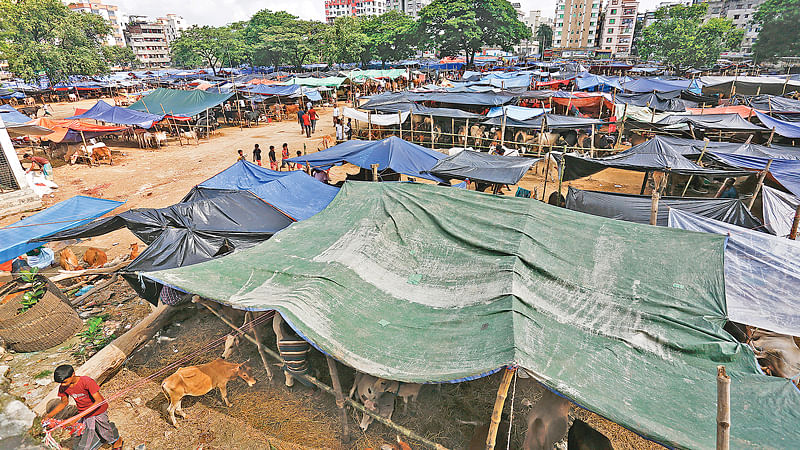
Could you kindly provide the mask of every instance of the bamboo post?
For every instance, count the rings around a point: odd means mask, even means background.
[[[179,143],[181,146],[183,145],[180,131],[177,126],[177,124],[173,119],[173,124],[175,128],[176,133],[179,139]],[[163,106],[160,102],[160,106],[166,118],[167,114],[164,107]],[[169,125],[169,119],[167,119]],[[188,138],[187,140],[187,145],[188,143]]]
[[[618,128],[618,137],[615,145],[615,149],[619,146],[621,145],[622,141],[623,133],[626,119],[628,103],[625,103],[623,108],[623,112],[620,125]],[[616,119],[619,121],[620,119],[621,118]]]
[[[205,126],[207,134],[207,139],[211,140],[210,139],[210,133],[211,133],[209,117],[209,110],[207,107],[205,113],[206,119],[206,126]]]
[[[335,360],[330,356],[326,354],[326,360],[331,378],[331,384],[335,394],[336,404],[339,409],[339,413],[342,424],[342,441],[345,443],[349,443],[350,437],[347,415],[343,393]]]
[[[273,374],[271,370],[263,347],[262,340],[259,333],[257,324],[252,327],[254,339],[255,337],[256,345],[260,358],[271,383],[273,379]],[[255,318],[259,318],[266,313],[261,313]],[[250,314],[249,310],[246,314]]]
[[[501,148],[504,147],[505,139],[506,124],[507,120],[506,109],[503,105],[502,108],[502,113],[503,111],[501,126],[501,135],[500,142]]]
[[[367,140],[372,140],[372,136],[371,117],[371,112],[367,112],[368,124],[368,133]]]
[[[375,163],[377,164],[371,164],[372,176],[372,181],[376,182],[379,181],[378,176],[378,170],[379,164]]]
[[[717,366],[717,423],[716,446],[716,450],[729,450],[730,446],[730,429],[731,425],[730,410],[730,387],[731,379],[726,373],[724,365]]]
[[[655,226],[657,223],[657,219],[659,203],[660,193],[658,188],[654,186],[651,195],[651,208],[649,224]],[[654,179],[655,182],[655,176]]]
[[[543,113],[541,117],[540,134],[539,144],[537,147],[537,157],[541,157],[542,149],[542,144],[540,144],[544,141],[544,137],[543,135],[545,131],[545,127],[546,113]],[[550,150],[552,150],[552,146],[551,145]]]
[[[596,125],[592,123],[591,130],[591,134],[590,153],[590,157],[593,158],[595,157],[595,133]]]
[[[81,137],[83,142],[84,150],[87,153],[89,161],[89,165],[92,166],[92,160],[91,155],[89,152],[88,146],[86,141],[85,138],[84,132],[82,130],[80,131]]]
[[[411,142],[414,143],[414,128],[413,113],[413,109],[411,109],[409,110],[410,116],[410,134]]]
[[[402,140],[402,122],[403,122],[402,118],[402,114],[399,110],[398,112],[399,128],[399,136]]]
[[[433,149],[435,148],[434,141],[434,121],[433,116],[434,115],[430,114],[431,125],[430,134],[431,145],[431,149]]]
[[[798,229],[799,224],[800,226],[800,205],[798,205],[796,209],[791,229],[789,236],[789,239],[794,240],[796,240]]]
[[[544,177],[543,189],[542,194],[542,202],[545,202],[547,181],[549,173],[550,163],[551,151],[549,151],[546,156],[547,160],[546,163],[546,167]]]
[[[502,380],[498,389],[497,395],[492,414],[486,442],[486,450],[493,450],[495,446],[497,432],[500,424],[502,413],[510,384],[515,371],[515,369],[507,368],[505,369]]]
[[[765,178],[769,171],[773,159],[769,159],[763,170],[759,175],[758,182],[748,205],[748,210],[752,210],[753,205],[758,194],[763,184]]]
[[[707,149],[709,143],[709,139],[705,138],[704,139],[704,146],[699,157],[695,163],[699,165]],[[693,179],[694,175],[692,174],[689,178],[685,187],[680,197],[684,197],[687,191],[689,186]]]
[[[454,118],[451,117],[451,140],[454,144],[455,143],[457,134],[457,130],[455,129],[455,125]]]
[[[775,134],[775,127],[773,127],[771,131],[770,135],[766,144],[764,145],[769,146],[770,146]]]
[[[463,144],[464,148],[468,147],[470,132],[469,122],[469,118],[466,118],[465,123],[465,140]]]

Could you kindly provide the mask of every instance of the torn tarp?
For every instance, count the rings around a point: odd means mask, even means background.
[[[518,183],[528,170],[532,164],[539,160],[535,158],[492,155],[480,152],[466,150],[454,155],[443,158],[429,171],[442,179],[464,179],[477,180],[486,182],[512,185]]]
[[[774,236],[700,216],[678,209],[669,209],[669,226],[686,230],[725,235],[727,239],[724,255],[725,290],[728,318],[733,321],[793,336],[800,336],[800,312],[797,307],[796,297],[800,289],[800,242]]]
[[[566,200],[566,208],[608,218],[645,224],[649,224],[652,202],[651,196],[581,190],[570,186]],[[657,226],[668,226],[668,209],[675,208],[694,213],[701,216],[752,229],[759,228],[762,224],[745,206],[739,199],[721,198],[704,198],[662,197],[659,201],[659,208],[657,218]]]
[[[790,234],[797,208],[800,204],[800,198],[791,194],[780,191],[767,186],[762,186],[762,210],[765,227],[772,233],[780,237],[786,237]]]

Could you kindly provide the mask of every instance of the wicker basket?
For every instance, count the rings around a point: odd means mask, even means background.
[[[22,306],[22,295],[11,298],[8,302],[0,306],[0,337],[7,343],[9,347],[18,352],[28,352],[44,350],[53,347],[62,343],[79,331],[83,324],[76,311],[68,304],[68,300],[54,284],[45,278],[47,281],[45,294],[34,306],[21,314],[17,314],[18,309]]]

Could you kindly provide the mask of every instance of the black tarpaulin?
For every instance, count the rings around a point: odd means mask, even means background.
[[[657,93],[652,92],[639,94],[635,93],[617,93],[614,97],[614,103],[619,104],[627,104],[642,107],[648,107],[657,111],[664,112],[684,112],[688,108],[693,108],[697,106],[697,103],[681,99],[681,91]]]
[[[604,217],[638,223],[649,224],[652,200],[650,196],[580,190],[570,186],[566,200],[566,208]],[[657,217],[657,226],[668,226],[669,209],[674,208],[709,218],[750,229],[755,229],[761,226],[760,221],[754,216],[750,212],[740,200],[727,198],[700,198],[662,197],[659,201],[659,209]]]
[[[670,128],[684,124],[690,124],[696,128],[705,129],[736,131],[768,131],[767,129],[746,120],[739,115],[735,114],[717,114],[695,115],[675,115],[667,116],[655,123],[655,125],[667,126]]]
[[[659,136],[659,139],[669,144],[677,151],[686,157],[689,157],[692,161],[696,161],[695,157],[701,153],[704,147],[706,147],[706,154],[722,153],[723,154],[732,154],[773,158],[779,159],[800,160],[800,148],[794,147],[773,145],[769,146],[749,143],[721,142],[696,140],[669,136]]]
[[[765,112],[776,113],[800,113],[800,100],[770,95],[760,95],[749,99],[749,105],[751,107]]]
[[[502,156],[473,151],[465,150],[457,154],[442,159],[429,171],[439,177],[445,179],[453,178],[458,179],[468,179],[495,183],[512,185],[518,183],[533,163],[540,160],[526,157]]]
[[[592,125],[601,125],[607,123],[599,119],[575,117],[552,114],[545,114],[526,120],[517,120],[506,117],[506,127],[541,129],[543,117],[545,121],[545,129],[549,130],[560,129],[568,129],[591,128]],[[496,116],[482,122],[483,125],[498,126],[502,126],[503,120],[502,116]]]

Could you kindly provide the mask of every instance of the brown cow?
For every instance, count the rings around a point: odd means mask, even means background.
[[[111,151],[108,147],[104,146],[96,147],[91,150],[91,159],[94,164],[98,163],[102,160],[108,160],[109,165],[113,165],[113,161]]]
[[[568,450],[613,450],[613,446],[610,440],[604,435],[593,428],[585,422],[576,418],[569,430],[568,435],[567,446]]]
[[[570,404],[568,400],[555,394],[549,390],[545,389],[541,398],[534,406],[530,412],[527,420],[528,426],[523,446],[524,450],[551,450],[555,444],[563,438],[569,428],[568,415]]]
[[[96,268],[103,267],[107,262],[107,257],[106,253],[99,249],[92,247],[87,249],[83,256],[83,261],[87,263],[89,268]]]
[[[60,259],[60,265],[63,270],[71,271],[79,269],[80,265],[78,260],[75,254],[69,248],[65,248],[59,253]]]
[[[181,401],[184,396],[201,396],[218,387],[225,406],[232,406],[227,398],[226,386],[229,381],[238,377],[245,381],[250,387],[256,383],[250,372],[250,368],[246,365],[247,361],[238,364],[227,362],[221,359],[217,359],[209,363],[196,366],[179,368],[173,375],[166,378],[162,383],[161,388],[169,402],[168,411],[172,425],[177,428],[175,413],[185,418],[185,414],[181,408]]]

